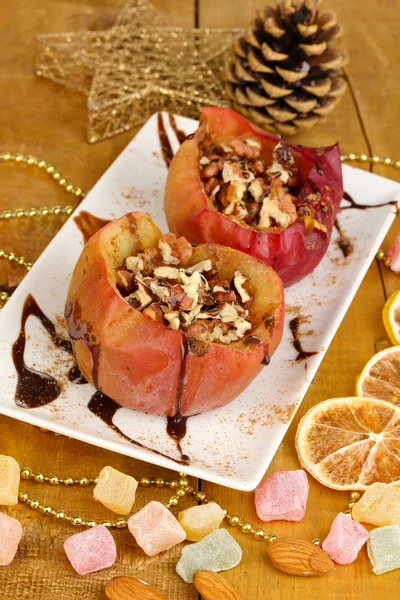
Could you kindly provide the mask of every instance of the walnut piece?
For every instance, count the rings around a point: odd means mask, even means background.
[[[205,342],[216,342],[228,344],[242,339],[252,327],[249,315],[249,309],[253,300],[250,293],[243,287],[249,279],[236,269],[232,281],[221,281],[211,259],[207,259],[187,267],[187,261],[192,257],[193,249],[184,238],[177,238],[171,233],[160,238],[158,250],[154,248],[144,250],[136,256],[127,257],[122,265],[116,271],[117,286],[121,293],[133,308],[142,312],[147,317],[177,331],[180,330]]]
[[[242,220],[247,224],[258,229],[277,228],[286,228],[302,216],[297,213],[295,200],[289,189],[300,185],[300,173],[290,149],[284,142],[278,142],[273,151],[272,164],[267,165],[263,156],[260,141],[250,138],[235,137],[217,144],[214,135],[206,134],[200,145],[200,164],[203,168],[201,174],[205,191],[214,203],[217,210],[230,217]],[[318,229],[320,224],[316,222],[314,227]],[[313,225],[308,221],[307,226]]]

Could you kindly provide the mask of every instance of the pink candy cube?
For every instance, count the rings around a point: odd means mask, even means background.
[[[304,517],[309,490],[307,476],[304,470],[294,470],[290,471],[277,472],[267,477],[267,479],[258,486],[255,491],[255,504],[258,517],[264,522],[278,520],[295,521],[299,521]]]
[[[5,566],[10,564],[14,558],[18,548],[18,546],[22,536],[22,526],[18,520],[0,512],[0,566]]]
[[[393,245],[388,251],[388,255],[389,263],[391,270],[396,273],[400,273],[400,235],[398,235]]]
[[[149,556],[153,556],[172,547],[186,539],[186,533],[177,520],[167,508],[159,502],[155,501],[151,501],[137,513],[132,516],[128,521],[128,527],[131,533],[135,538],[137,543],[144,551]]]
[[[330,532],[322,544],[323,550],[337,563],[343,565],[352,563],[356,558],[361,548],[369,538],[369,532],[361,525],[352,519],[350,516],[343,513],[339,513],[332,523]]]
[[[75,571],[80,575],[84,575],[105,569],[113,565],[116,559],[117,554],[116,547],[113,537],[106,527],[99,525],[80,533],[73,535],[66,539],[64,543],[64,549],[71,564]]]

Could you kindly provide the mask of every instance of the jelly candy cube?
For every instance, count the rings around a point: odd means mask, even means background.
[[[186,539],[190,541],[199,541],[214,531],[219,528],[225,514],[221,507],[217,503],[211,502],[207,504],[191,507],[179,513],[178,520],[186,533]]]
[[[128,527],[131,533],[135,538],[137,543],[148,556],[153,556],[172,547],[186,539],[186,532],[181,526],[173,515],[162,503],[155,501],[151,501],[135,514],[128,520]]]
[[[20,481],[20,469],[17,461],[13,458],[8,456],[0,455],[0,505],[9,506],[18,504],[18,493]]]
[[[101,471],[99,475],[98,480],[93,492],[94,498],[100,502],[108,509],[118,514],[125,515],[129,514],[135,501],[135,496],[138,483],[134,478],[119,471],[109,466],[105,466]]]
[[[344,565],[352,563],[356,558],[361,548],[369,538],[369,532],[361,525],[353,520],[350,516],[343,513],[339,513],[332,523],[330,531],[327,537],[322,544],[323,549],[336,563]]]
[[[375,574],[379,575],[395,569],[400,568],[400,526],[396,525],[391,525],[373,529],[370,533],[370,537],[368,541],[367,548],[368,554]]]
[[[295,521],[299,521],[304,517],[309,490],[307,476],[304,470],[291,470],[293,471],[276,472],[266,478],[255,490],[255,504],[258,517],[264,522],[278,520]]]
[[[10,564],[14,558],[18,548],[18,546],[22,536],[22,526],[18,520],[0,512],[0,538],[1,542],[0,547],[0,566],[5,566]]]
[[[64,547],[67,557],[75,571],[80,575],[84,575],[105,569],[113,565],[116,559],[117,552],[115,543],[113,537],[106,527],[102,525],[98,525],[83,532],[71,536],[66,539],[64,543]]]
[[[373,524],[373,525],[380,526],[400,524],[400,489],[394,486],[382,483],[374,483],[367,489],[362,497],[354,506],[352,512],[352,516],[355,521]]]
[[[185,546],[182,551],[182,555],[177,565],[176,570],[183,580],[188,583],[192,583],[194,574],[200,570],[208,570],[216,572],[229,569],[234,567],[240,563],[242,556],[242,551],[240,546],[226,529],[218,529],[201,540],[197,543]]]
[[[389,260],[390,269],[396,273],[400,273],[400,234],[396,238],[394,243],[388,251],[387,255]]]

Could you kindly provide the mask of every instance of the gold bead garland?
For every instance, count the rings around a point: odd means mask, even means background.
[[[64,510],[56,510],[49,505],[43,505],[35,498],[31,498],[27,492],[19,492],[19,501],[29,507],[55,519],[69,521],[73,526],[90,527],[100,524],[110,528],[124,528],[128,525],[126,519],[119,518],[115,521],[105,520],[98,522],[93,519],[86,520],[78,516],[67,515]],[[165,505],[167,508],[176,507],[181,499],[187,495],[192,496],[203,504],[210,502],[203,491],[197,491],[191,487],[184,473],[179,473],[180,480],[167,481],[161,478],[152,479],[145,477],[140,478],[139,485],[143,488],[155,487],[160,488],[168,487],[173,490],[173,494]],[[69,487],[76,485],[83,487],[97,483],[98,478],[92,478],[82,477],[76,480],[71,477],[60,478],[54,475],[46,476],[41,473],[34,473],[29,467],[23,467],[21,471],[21,479],[30,480],[55,486],[62,485]],[[230,526],[237,527],[245,534],[252,534],[255,540],[271,542],[278,536],[272,534],[267,534],[262,528],[254,528],[251,523],[241,521],[239,515],[232,515],[224,508],[225,518]]]
[[[64,189],[79,199],[83,199],[86,194],[78,187],[76,188],[63,177],[55,167],[43,160],[38,160],[35,156],[31,155],[27,156],[21,153],[12,154],[11,152],[4,152],[0,154],[0,162],[11,162],[27,164],[29,166],[34,166],[45,172]],[[15,212],[5,211],[0,217],[4,219],[13,218],[21,218],[27,216],[31,217],[39,215],[46,216],[52,214],[71,214],[73,207],[55,207],[51,209],[45,207],[40,209],[19,209]],[[70,212],[66,211],[70,208]]]
[[[20,473],[22,479],[27,480],[33,480],[40,483],[48,483],[54,486],[63,484],[68,487],[79,484],[81,487],[85,487],[91,484],[95,484],[98,482],[98,478],[91,479],[84,477],[79,478],[81,479],[74,479],[71,477],[67,477],[63,479],[53,475],[49,477],[46,476],[41,473],[34,474],[29,467],[24,467]]]
[[[358,154],[352,153],[348,153],[350,154],[341,155],[341,161],[344,162],[355,162],[353,161],[368,163],[378,165],[376,164],[381,164],[385,166],[389,166],[400,170],[400,160],[394,160],[388,157],[383,158],[376,155]]]
[[[47,516],[66,521],[77,527],[93,527],[99,524],[109,528],[123,529],[127,527],[127,519],[120,518],[115,521],[105,520],[99,522],[93,519],[86,520],[78,516],[67,515],[64,510],[55,510],[49,505],[43,505],[36,499],[31,499],[27,492],[19,492],[19,501],[33,510],[37,510]],[[149,488],[153,486],[157,488],[169,487],[174,492],[165,505],[167,508],[176,507],[181,499],[187,495],[192,496],[203,504],[211,502],[203,491],[197,491],[189,485],[189,481],[184,473],[179,473],[180,480],[167,481],[162,478],[151,479],[146,477],[141,477],[139,481],[140,488]],[[54,475],[46,476],[41,473],[34,473],[29,467],[23,467],[21,471],[21,479],[30,480],[40,483],[46,483],[52,485],[63,485],[70,487],[77,485],[84,487],[97,483],[98,478],[88,478],[84,476],[77,479],[70,477],[60,478]],[[251,534],[256,541],[265,541],[269,543],[278,538],[275,534],[268,534],[261,528],[256,528],[249,522],[243,522],[238,515],[231,515],[227,509],[223,509],[225,514],[224,518],[231,527],[239,528],[242,533]],[[345,513],[351,515],[352,508],[360,497],[359,492],[351,492],[348,508]],[[318,537],[311,542],[319,547],[322,542]]]
[[[7,253],[2,249],[0,249],[0,258],[3,258],[9,260],[10,262],[14,262],[26,268],[27,272],[28,271],[32,268],[32,263],[28,261],[25,257],[15,255],[13,252]],[[4,291],[2,295],[6,294]],[[6,300],[8,298],[8,294],[7,293],[7,296]]]
[[[388,257],[385,253],[385,252],[381,250],[381,251],[378,252],[376,257],[379,261],[383,261],[386,267],[390,267],[390,261]]]
[[[43,160],[39,160],[35,156],[18,153],[4,152],[0,154],[0,163],[8,163],[13,162],[17,164],[25,164],[29,166],[34,166],[46,173],[61,187],[68,193],[81,200],[87,195],[82,189],[74,186],[66,180],[54,166]],[[36,208],[32,207],[27,209],[19,208],[14,211],[8,210],[0,213],[0,221],[8,221],[14,219],[30,218],[66,215],[67,217],[71,215],[74,210],[73,205],[67,205],[63,206],[47,207]],[[23,267],[28,271],[32,268],[32,263],[25,257],[16,255],[14,252],[8,252],[0,248],[0,257],[12,263],[15,263]],[[9,297],[8,292],[0,292],[0,302],[3,307]]]
[[[346,511],[344,511],[345,513],[351,516],[352,512],[352,509],[356,503],[360,498],[360,494],[359,493],[354,491],[355,492],[351,492],[350,496],[350,500]]]

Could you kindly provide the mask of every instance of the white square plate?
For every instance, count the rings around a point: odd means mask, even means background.
[[[287,315],[282,342],[271,363],[236,400],[227,406],[189,419],[187,434],[182,443],[182,450],[192,459],[189,466],[178,466],[174,460],[179,458],[175,443],[166,434],[166,418],[141,413],[124,408],[117,411],[113,421],[128,437],[170,457],[166,458],[130,443],[88,410],[87,403],[95,390],[89,385],[74,385],[65,376],[73,361],[61,350],[55,350],[38,319],[29,318],[27,325],[28,340],[25,355],[26,364],[54,375],[62,384],[62,394],[52,403],[36,409],[19,409],[14,400],[17,377],[11,356],[11,348],[19,333],[22,307],[28,294],[32,294],[44,312],[56,325],[59,332],[65,335],[62,317],[70,276],[83,246],[82,235],[71,217],[43,253],[0,314],[0,367],[0,413],[104,448],[240,490],[252,490],[258,484],[276,451],[357,289],[395,216],[395,206],[387,206],[366,210],[351,209],[340,212],[338,218],[342,229],[354,243],[354,252],[345,259],[337,245],[338,233],[334,231],[328,252],[317,269],[305,279],[286,290]],[[167,231],[163,207],[163,192],[167,171],[161,155],[157,126],[157,116],[153,115],[85,198],[79,208],[106,219],[119,217],[129,211],[142,210],[149,212],[161,230]],[[375,205],[393,201],[400,192],[399,184],[361,170],[344,166],[344,189],[361,205]],[[301,316],[300,330],[305,350],[318,352],[305,362],[297,362],[288,323],[295,316]],[[196,130],[197,122],[176,116],[178,126],[188,134]],[[165,113],[163,117],[174,151],[179,145]]]

